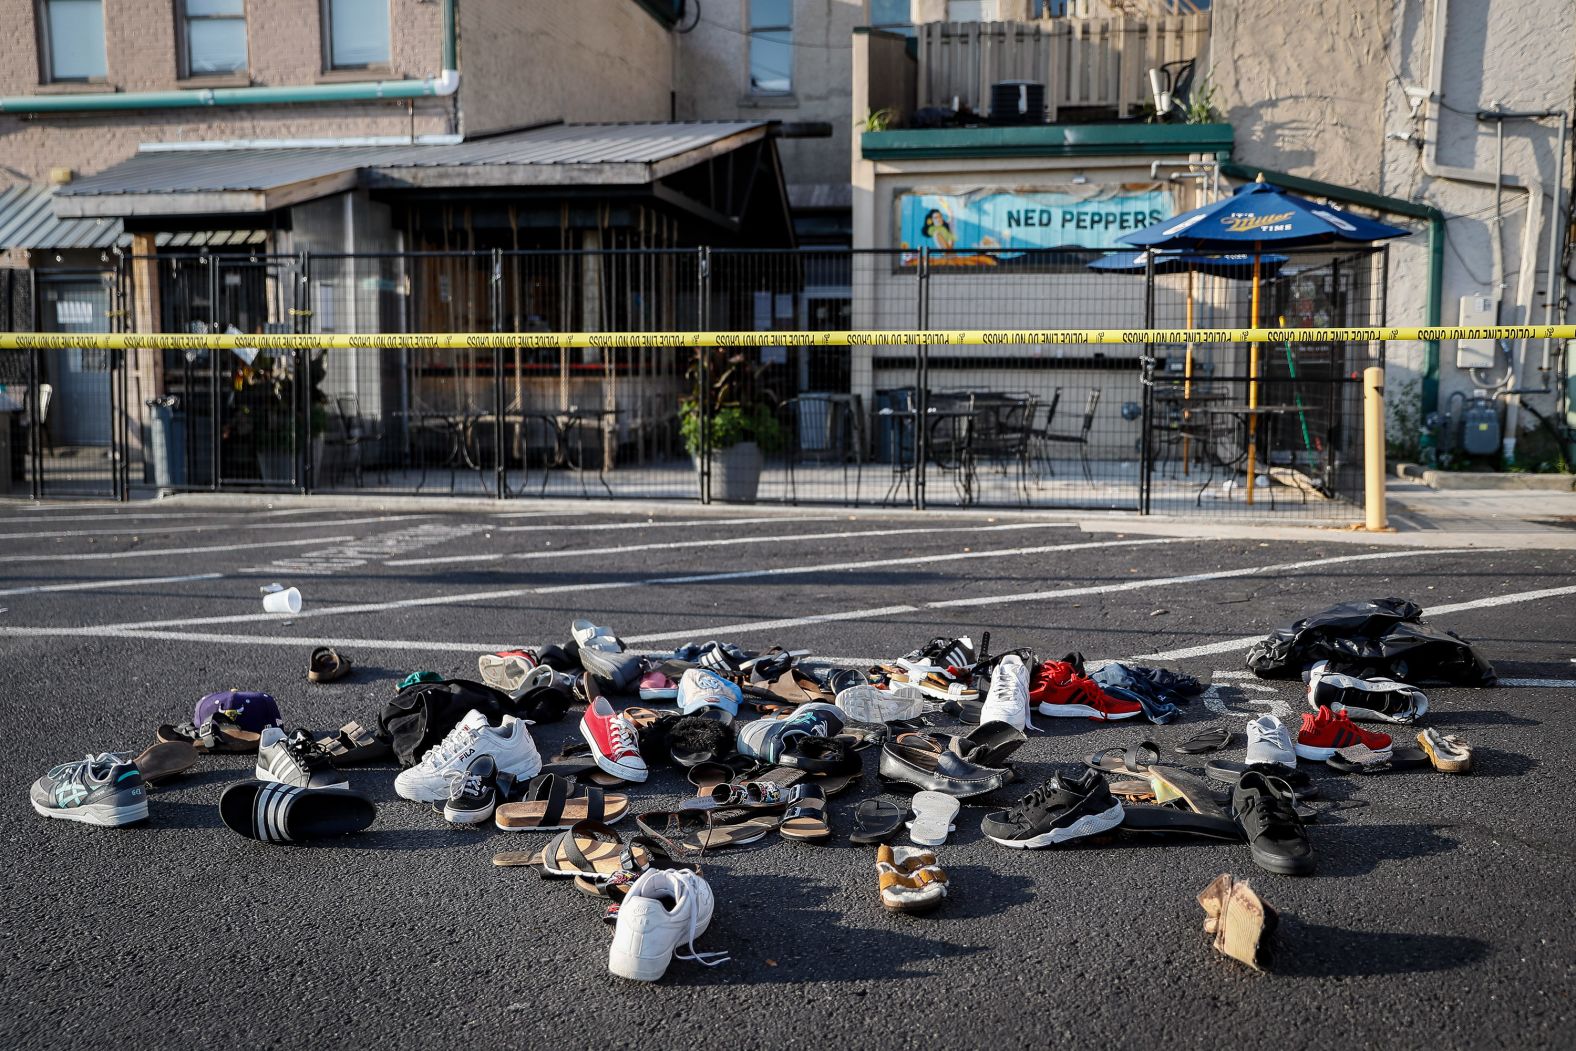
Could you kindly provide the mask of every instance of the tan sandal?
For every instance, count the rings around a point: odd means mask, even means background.
[[[939,906],[948,894],[949,886],[947,874],[939,865],[935,854],[929,849],[881,844],[877,853],[878,890],[883,906],[890,911],[910,913],[928,912]]]

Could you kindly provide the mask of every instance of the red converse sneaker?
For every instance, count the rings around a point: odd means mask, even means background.
[[[1301,727],[1293,747],[1299,758],[1321,761],[1327,760],[1341,748],[1361,744],[1375,752],[1388,757],[1393,742],[1389,735],[1362,729],[1352,722],[1344,711],[1336,713],[1326,706],[1320,706],[1317,712],[1303,714]]]
[[[628,718],[614,710],[606,698],[599,697],[587,709],[581,721],[580,730],[582,736],[590,746],[595,764],[604,771],[626,781],[643,782],[648,778],[648,769],[639,752],[637,731]]]
[[[1131,718],[1142,713],[1142,705],[1109,696],[1092,680],[1066,661],[1045,660],[1033,669],[1030,682],[1030,701],[1038,706],[1039,714],[1051,717],[1085,717],[1097,720],[1115,720]]]

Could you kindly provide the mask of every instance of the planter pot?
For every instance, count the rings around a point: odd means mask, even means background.
[[[756,442],[742,442],[726,448],[713,450],[711,458],[711,496],[713,500],[728,503],[755,503],[760,476],[764,466],[764,457]],[[696,457],[697,475],[701,469]]]
[[[294,481],[295,465],[295,454],[288,450],[258,451],[257,458],[261,480],[268,485],[288,486]]]

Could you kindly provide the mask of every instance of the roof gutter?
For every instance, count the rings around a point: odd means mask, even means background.
[[[1285,188],[1383,212],[1427,221],[1429,262],[1427,301],[1425,325],[1435,328],[1441,324],[1445,234],[1445,213],[1434,206],[1368,192],[1243,164],[1228,162],[1220,165],[1221,172],[1231,178],[1250,182],[1261,174],[1268,181]],[[1440,373],[1439,341],[1425,341],[1425,359],[1420,395],[1422,417],[1437,411]]]
[[[442,72],[436,77],[427,78],[293,86],[262,86],[235,88],[201,88],[154,92],[112,92],[51,96],[27,95],[0,98],[0,114],[24,116],[82,112],[194,108],[405,99],[453,96],[461,83],[457,63],[455,0],[443,0]]]

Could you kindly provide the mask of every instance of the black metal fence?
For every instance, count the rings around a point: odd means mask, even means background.
[[[1360,513],[1360,373],[1383,345],[1228,345],[840,347],[806,344],[792,347],[445,350],[0,352],[0,416],[9,411],[9,484],[13,492],[122,498],[139,490],[351,491],[840,504],[848,506],[1089,508],[1184,514],[1263,514],[1350,518]],[[306,255],[219,254],[124,257],[107,273],[9,272],[31,324],[12,312],[11,329],[205,333],[823,331],[854,329],[1226,327],[1249,323],[1253,283],[1242,266],[1156,274],[1150,262],[1126,272],[1090,269],[1098,253],[762,251],[706,249]],[[1298,327],[1383,323],[1384,253],[1282,253],[1265,264],[1259,286],[1260,320]]]

